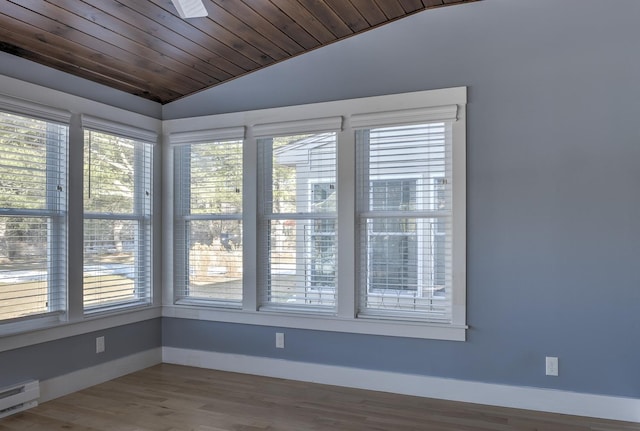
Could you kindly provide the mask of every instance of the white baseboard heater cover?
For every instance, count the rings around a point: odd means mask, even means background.
[[[1,388],[0,389],[0,418],[2,418],[27,409],[37,406],[40,393],[39,381],[33,380],[18,384]]]

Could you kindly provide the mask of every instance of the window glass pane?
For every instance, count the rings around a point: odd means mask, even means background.
[[[309,212],[326,212],[335,211],[335,154],[335,132],[316,135],[301,135],[272,138],[272,167],[270,187],[269,191],[272,197],[271,212],[275,214]]]
[[[370,276],[369,287],[370,292],[384,292],[388,290],[395,290],[416,291],[418,278],[417,236],[415,230],[415,220],[391,220],[384,224],[397,229],[390,229],[386,232],[369,234],[369,272]]]
[[[136,274],[137,222],[130,220],[109,220],[93,219],[84,221],[84,300],[85,308],[108,303],[127,302],[135,300],[137,296],[135,280]]]
[[[271,220],[269,234],[269,279],[268,302],[293,305],[335,306],[335,263],[336,249],[335,220]]]
[[[361,154],[367,159],[362,161],[368,165],[366,170],[369,174],[370,199],[368,208],[373,211],[378,210],[420,210],[433,209],[437,201],[441,205],[440,209],[450,209],[450,201],[447,197],[451,190],[435,187],[445,181],[447,171],[451,166],[450,154],[447,153],[447,136],[445,123],[432,123],[428,124],[379,128],[359,132],[360,137],[366,137],[367,152]]]
[[[175,291],[177,300],[201,300],[212,301],[222,306],[239,306],[242,301],[243,281],[242,222],[243,142],[238,140],[220,142],[200,143],[176,147],[174,155],[175,165],[176,214],[175,225],[176,232]]]
[[[194,220],[188,222],[189,243],[190,247],[188,251],[189,261],[189,282],[186,288],[185,296],[226,301],[242,301],[242,224],[240,220]]]
[[[135,179],[135,141],[94,131],[85,131],[84,188],[84,203],[85,211],[92,212],[101,212],[125,214],[133,214],[136,188]]]
[[[189,209],[191,214],[242,214],[242,141],[236,141],[212,144],[202,144],[187,146],[190,150],[190,196]]]
[[[98,311],[104,308],[147,303],[151,301],[151,179],[152,145],[91,130],[85,130],[84,173],[84,306],[86,311]]]
[[[0,217],[0,231],[1,237],[0,248],[2,252],[0,271],[0,319],[5,319],[49,312],[50,303],[48,251],[49,224],[46,217]]]
[[[39,315],[46,313],[64,311],[66,304],[66,156],[68,141],[68,127],[61,125],[18,115],[0,112],[0,210],[3,214],[0,218],[0,320]]]

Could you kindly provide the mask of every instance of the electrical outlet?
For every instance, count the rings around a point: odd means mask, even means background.
[[[103,353],[105,350],[105,340],[104,336],[101,336],[96,338],[96,353]]]
[[[546,375],[551,376],[558,376],[559,369],[558,366],[558,358],[556,357],[546,357]]]
[[[281,348],[283,349],[285,347],[284,342],[284,333],[276,333],[276,348]]]

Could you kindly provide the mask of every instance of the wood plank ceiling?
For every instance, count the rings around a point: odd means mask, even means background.
[[[203,0],[209,17],[181,20],[170,0],[0,0],[0,50],[136,95],[164,104],[317,48],[426,9],[470,2],[475,0]]]

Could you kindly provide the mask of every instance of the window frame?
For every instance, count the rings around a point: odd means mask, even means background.
[[[186,173],[181,177],[177,163],[180,157],[190,157],[192,153],[177,155],[178,150],[188,146],[199,145],[208,145],[233,141],[245,141],[245,130],[242,126],[238,128],[198,130],[194,132],[187,132],[175,133],[170,136],[170,148],[172,160],[172,173],[174,189],[174,202],[172,202],[174,215],[173,220],[173,233],[174,255],[172,283],[174,287],[171,296],[176,304],[193,305],[203,305],[234,309],[242,309],[242,301],[214,299],[208,299],[200,297],[189,297],[182,292],[187,289],[189,277],[189,251],[186,247],[188,243],[187,223],[196,220],[217,221],[237,220],[241,222],[244,230],[244,224],[243,217],[244,207],[240,213],[227,214],[223,213],[210,213],[193,215],[189,212],[190,208],[185,208],[178,202],[183,202],[186,196],[190,195],[190,189],[191,179],[185,177]],[[184,288],[177,278],[184,278]],[[244,231],[242,235],[244,243]]]
[[[310,134],[323,135],[328,133],[335,134],[333,145],[337,148],[337,137],[336,130],[341,127],[341,118],[327,119],[320,127],[310,123],[305,130],[304,123],[295,123],[297,128],[296,132],[286,132],[292,125],[285,123],[273,124],[263,128],[271,135],[260,136],[257,143],[259,147],[258,152],[259,161],[258,172],[259,193],[258,234],[261,245],[257,251],[258,269],[259,310],[277,312],[311,313],[324,314],[335,314],[336,309],[335,300],[335,288],[333,294],[334,298],[331,305],[315,304],[289,304],[269,300],[271,287],[270,256],[270,246],[271,222],[276,220],[303,222],[302,227],[296,225],[296,229],[302,229],[305,242],[303,250],[296,250],[296,269],[300,253],[306,256],[312,244],[306,242],[309,235],[309,241],[311,234],[307,232],[307,227],[304,222],[311,222],[312,227],[316,222],[327,220],[334,221],[336,229],[334,234],[337,238],[337,212],[311,212],[312,194],[307,194],[310,200],[301,202],[306,207],[304,211],[299,211],[296,201],[296,212],[276,212],[272,211],[273,159],[274,155],[273,140],[279,137],[290,137],[300,134],[305,135]],[[313,185],[319,182],[317,178],[306,178],[307,183],[306,192],[310,193],[313,189]],[[311,288],[309,274],[303,274],[305,295]],[[311,266],[311,262],[302,262],[306,271]],[[335,185],[336,171],[331,178]],[[337,170],[337,159],[333,163]],[[330,178],[322,178],[323,182]],[[336,150],[334,157],[338,158]],[[296,189],[296,194],[301,190]]]
[[[151,306],[154,302],[153,269],[154,242],[153,235],[154,201],[154,175],[154,151],[157,144],[157,136],[154,132],[87,115],[82,116],[83,143],[90,138],[86,137],[87,132],[97,132],[115,138],[120,138],[133,141],[134,146],[133,151],[134,180],[133,203],[132,212],[126,213],[88,211],[83,206],[83,226],[87,220],[119,220],[135,222],[135,245],[133,268],[135,273],[134,286],[134,298],[130,300],[112,301],[87,306],[83,299],[83,314],[87,316],[96,315]],[[148,162],[148,177],[145,170],[144,161]],[[83,229],[83,251],[86,237]],[[85,265],[85,258],[83,252],[83,274]],[[143,197],[148,192],[148,200]],[[83,278],[83,298],[85,294]]]
[[[453,112],[443,112],[442,118],[419,121],[411,117],[407,121],[399,117],[395,118],[396,123],[387,123],[383,126],[378,126],[384,119],[373,117],[373,121],[367,120],[366,127],[357,128],[358,154],[356,180],[358,188],[357,196],[358,240],[358,284],[359,294],[358,317],[371,318],[422,320],[426,322],[448,322],[453,320],[453,315],[446,312],[455,290],[451,274],[444,274],[443,295],[435,296],[435,285],[425,286],[426,275],[435,274],[424,269],[426,242],[435,242],[424,229],[434,219],[436,224],[452,220],[453,204],[451,199],[447,201],[449,208],[441,213],[434,205],[436,194],[427,197],[418,194],[412,208],[396,208],[376,207],[374,197],[376,182],[411,181],[416,193],[422,189],[424,194],[431,187],[435,193],[438,179],[442,180],[441,184],[450,187],[452,182],[453,164],[446,161],[452,156],[453,146],[451,121]],[[370,245],[371,233],[370,225],[378,221],[387,222],[395,220],[414,220],[415,228],[415,289],[381,288],[377,291],[372,291],[372,249]],[[432,127],[442,128],[443,171],[430,176],[418,170],[405,173],[398,172],[388,173],[372,172],[371,163],[380,164],[379,156],[371,160],[373,142],[369,130],[379,130],[380,147],[376,152],[385,154],[398,143],[391,137],[399,131],[425,129],[424,133],[430,136]],[[398,169],[397,163],[403,163],[402,159],[397,158],[391,166],[385,166],[383,170]],[[445,237],[446,245],[451,246],[452,228],[448,228]],[[435,255],[431,264],[426,267],[436,268]],[[372,298],[379,306],[367,306]],[[398,157],[402,155],[411,157],[411,153],[399,153]],[[384,302],[390,302],[390,306],[384,306]],[[427,295],[422,295],[427,287]],[[415,155],[421,150],[416,148]],[[388,126],[391,130],[384,131]]]
[[[214,126],[219,128],[242,127],[247,131],[244,146],[244,212],[243,216],[245,273],[242,309],[228,309],[203,305],[176,304],[170,299],[164,303],[163,314],[170,317],[191,318],[196,315],[203,320],[390,336],[464,341],[466,337],[466,116],[467,87],[450,88],[336,101],[165,121],[165,128],[171,135]],[[356,236],[356,187],[355,183],[356,147],[355,130],[359,128],[428,123],[446,119],[451,122],[453,165],[452,269],[453,287],[451,298],[452,319],[450,324],[403,316],[376,316],[358,315]],[[260,237],[258,198],[259,194],[258,155],[258,141],[261,137],[278,136],[327,130],[326,125],[340,121],[337,137],[337,163],[336,184],[338,200],[337,208],[338,254],[336,311],[331,313],[302,312],[298,310],[271,310],[267,307],[261,307],[261,284],[260,269],[251,273],[247,270],[259,259],[261,246],[256,238]],[[165,292],[172,293],[172,287],[165,285]]]
[[[68,278],[67,268],[68,256],[67,248],[68,216],[68,168],[70,137],[69,123],[71,118],[70,112],[6,96],[0,96],[0,110],[4,113],[21,117],[45,122],[52,125],[65,128],[65,142],[56,142],[55,161],[49,155],[49,148],[52,144],[47,137],[46,174],[47,189],[44,208],[36,209],[2,208],[0,214],[17,217],[32,217],[45,218],[49,226],[47,236],[47,297],[59,296],[59,309],[55,310],[48,309],[44,312],[0,320],[0,334],[24,327],[29,328],[55,324],[66,319],[68,312],[67,294]],[[56,188],[62,195],[57,195],[53,200],[51,194],[53,190],[49,184],[52,177],[51,173],[62,178],[64,184],[58,184]],[[52,236],[51,230],[55,232]],[[47,303],[51,302],[50,298]]]

